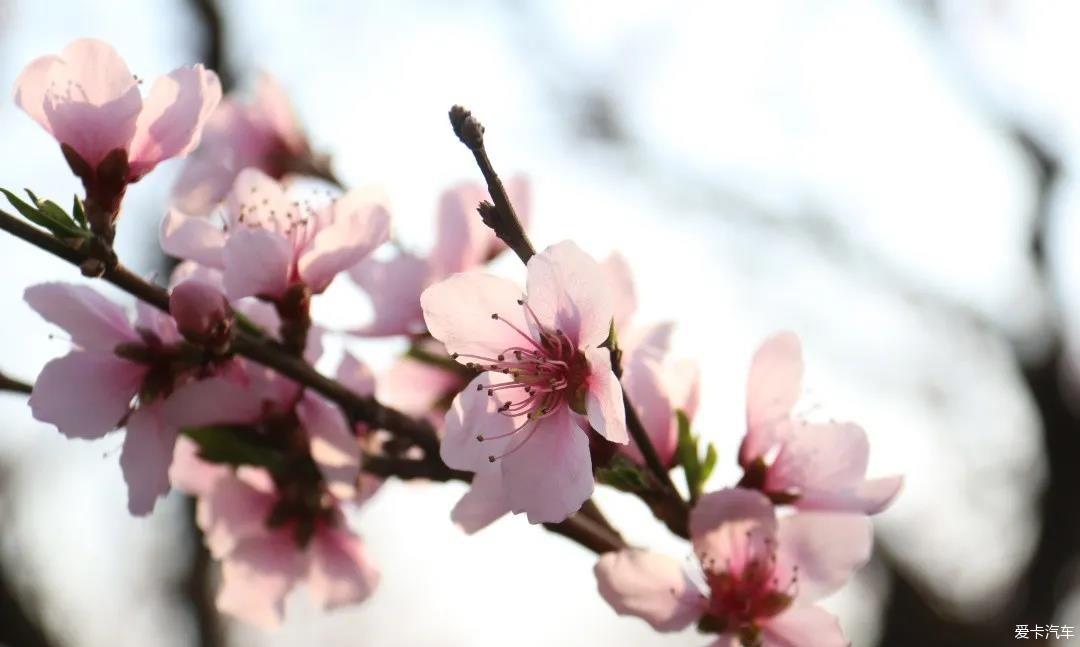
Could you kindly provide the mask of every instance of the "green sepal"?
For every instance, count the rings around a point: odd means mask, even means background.
[[[637,465],[623,456],[616,456],[607,467],[598,469],[596,475],[597,481],[625,492],[635,493],[653,490],[653,488],[646,473]]]
[[[700,455],[700,438],[692,434],[690,421],[684,411],[677,409],[676,414],[678,426],[678,438],[677,455],[679,463],[683,469],[689,493],[692,501],[697,499],[701,494],[705,483],[712,473],[716,465],[718,456],[714,445],[710,442],[706,448],[704,458]]]

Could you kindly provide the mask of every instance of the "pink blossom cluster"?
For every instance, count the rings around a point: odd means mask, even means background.
[[[367,468],[370,460],[403,460],[429,468],[435,460],[450,478],[471,473],[471,487],[449,514],[463,530],[474,533],[510,512],[536,524],[561,524],[583,513],[599,480],[638,495],[672,528],[692,541],[695,567],[637,547],[605,552],[595,568],[600,593],[618,613],[640,616],[661,632],[692,625],[719,636],[714,645],[830,646],[847,644],[835,618],[813,603],[842,586],[869,557],[873,534],[867,517],[886,508],[901,488],[900,476],[866,480],[869,446],[865,432],[852,422],[812,422],[796,414],[804,368],[797,336],[781,332],[764,341],[749,370],[745,435],[737,459],[744,475],[733,487],[718,488],[710,480],[712,448],[702,465],[690,427],[703,397],[697,363],[670,354],[674,324],[637,322],[638,299],[627,259],[616,253],[600,263],[570,240],[556,243],[527,259],[524,285],[491,273],[486,265],[507,248],[475,211],[487,194],[481,185],[461,184],[442,193],[436,211],[434,246],[425,254],[390,244],[389,200],[376,187],[314,192],[289,180],[313,159],[312,149],[281,87],[264,75],[252,103],[222,97],[215,75],[197,65],[159,79],[145,102],[123,60],[104,42],[82,40],[30,64],[17,81],[16,102],[55,137],[93,204],[114,223],[126,188],[165,159],[194,153],[182,172],[160,230],[160,248],[182,262],[170,278],[168,304],[138,302],[133,322],[119,306],[88,286],[48,283],[27,289],[26,303],[69,335],[73,349],[42,368],[29,402],[33,416],[72,438],[95,439],[126,428],[121,461],[132,514],[147,514],[172,485],[197,498],[197,521],[212,556],[223,564],[219,609],[258,625],[279,624],[287,594],[301,583],[324,609],[360,602],[376,588],[379,571],[347,519],[347,509],[367,501],[382,481]],[[350,277],[369,297],[374,315],[352,335],[407,339],[408,349],[378,380],[360,360],[346,353],[334,381],[364,403],[380,403],[437,429],[437,458],[320,393],[239,352],[234,343],[241,334],[289,361],[313,365],[323,352],[310,304],[342,273]],[[530,186],[520,177],[506,184],[524,225],[531,219]],[[669,475],[677,467],[687,476],[687,493],[678,492]]]

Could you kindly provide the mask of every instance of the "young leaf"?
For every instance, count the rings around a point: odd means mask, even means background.
[[[70,237],[89,237],[90,233],[82,229],[57,205],[49,201],[40,201],[31,191],[27,190],[28,194],[37,206],[31,206],[6,189],[0,189],[17,211],[30,221],[50,231],[56,235]]]
[[[677,450],[677,456],[683,469],[691,500],[695,500],[699,497],[706,482],[714,469],[717,462],[717,453],[715,447],[709,442],[703,461],[700,452],[700,438],[691,433],[689,417],[682,411],[677,409],[676,413],[678,425],[679,439]]]
[[[86,215],[84,203],[76,193],[73,199],[72,214],[75,220],[82,229],[89,229],[88,221]]]
[[[285,466],[286,458],[281,452],[274,448],[267,446],[246,427],[228,426],[213,426],[209,427],[186,428],[181,431],[198,445],[200,458],[209,462],[234,466],[249,465],[264,467],[271,471],[280,471]]]
[[[609,485],[623,491],[632,493],[652,490],[647,476],[639,467],[624,457],[618,456],[607,467],[597,470],[597,480],[601,483]]]

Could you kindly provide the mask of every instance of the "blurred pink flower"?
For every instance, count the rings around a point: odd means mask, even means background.
[[[404,251],[390,260],[367,259],[353,268],[349,274],[370,296],[375,318],[368,324],[353,332],[365,336],[384,336],[422,334],[426,330],[419,302],[420,295],[426,287],[455,273],[481,268],[507,248],[482,221],[476,210],[479,202],[487,198],[486,190],[477,183],[463,183],[446,190],[440,197],[436,221],[436,241],[426,259]],[[530,220],[531,189],[525,177],[516,176],[506,182],[507,192],[523,225],[527,228]]]
[[[678,426],[675,412],[680,409],[691,421],[696,413],[700,395],[700,375],[696,362],[688,359],[672,360],[667,358],[674,323],[669,322],[647,325],[634,325],[634,315],[637,309],[637,297],[629,262],[616,251],[601,264],[613,297],[614,307],[614,320],[622,356],[623,373],[621,383],[634,407],[662,462],[667,466],[673,463],[678,445]],[[622,451],[632,459],[640,463],[645,463],[633,440]]]
[[[259,74],[253,102],[245,103],[231,96],[224,99],[207,121],[200,146],[186,164],[173,190],[174,203],[180,211],[194,215],[206,215],[227,195],[238,174],[245,168],[255,168],[280,181],[301,161],[311,158],[310,145],[284,90],[272,76]]]
[[[690,534],[705,579],[702,587],[682,569],[678,560],[637,548],[604,554],[595,567],[599,592],[618,614],[639,616],[659,631],[678,631],[697,621],[700,629],[721,634],[712,647],[729,647],[737,644],[767,647],[845,647],[848,643],[835,617],[813,603],[840,588],[869,559],[873,534],[868,520],[860,515],[833,513],[802,513],[777,519],[772,505],[762,493],[743,489],[729,489],[703,495],[690,515]]]
[[[178,444],[171,477],[176,485],[198,496],[197,520],[212,556],[222,561],[222,584],[216,601],[219,609],[249,623],[266,628],[276,627],[283,620],[285,597],[298,584],[305,582],[312,597],[320,607],[330,609],[364,600],[377,586],[379,575],[362,542],[347,526],[338,504],[332,497],[319,499],[314,509],[290,498],[263,469],[244,467],[233,471],[203,462],[196,456],[194,444],[184,439]]]
[[[738,461],[746,472],[741,485],[760,489],[778,503],[791,503],[801,509],[818,509],[862,512],[875,515],[889,505],[902,486],[902,476],[893,476],[869,480],[865,479],[869,452],[869,444],[864,430],[852,423],[809,423],[792,415],[792,410],[800,395],[803,367],[799,340],[794,333],[782,332],[769,337],[755,353],[749,375],[747,395],[747,431],[740,448]]]
[[[121,425],[128,427],[120,460],[129,492],[129,511],[140,516],[153,510],[156,499],[169,491],[167,473],[178,428],[163,414],[162,403],[189,374],[191,368],[178,361],[172,350],[181,339],[171,318],[144,304],[139,304],[135,326],[131,325],[124,310],[89,287],[60,283],[45,283],[27,288],[23,297],[42,317],[67,331],[75,348],[66,355],[48,362],[36,380],[29,403],[34,418],[53,424],[69,438],[97,439]],[[133,410],[132,401],[138,397],[138,406]]]
[[[167,253],[223,271],[225,292],[231,300],[252,296],[279,300],[291,286],[303,284],[313,293],[323,292],[337,274],[355,265],[389,238],[390,215],[382,195],[373,189],[352,190],[329,204],[318,208],[289,198],[280,184],[260,171],[248,168],[238,175],[225,206],[225,227],[220,228],[206,218],[189,216],[172,209],[161,224],[160,243]]]
[[[608,350],[598,347],[608,336],[612,313],[610,296],[597,263],[568,240],[535,255],[528,263],[526,297],[513,282],[478,272],[459,273],[425,290],[420,299],[429,332],[460,362],[486,372],[474,379],[455,399],[447,415],[441,455],[448,466],[480,473],[498,463],[509,506],[514,513],[525,512],[532,523],[561,521],[578,509],[594,490],[588,434],[589,427],[608,440],[620,444],[628,443],[621,389],[611,369]]]
[[[60,54],[41,56],[26,66],[16,82],[15,102],[28,114],[60,142],[70,165],[86,186],[88,199],[97,200],[102,208],[115,214],[125,184],[137,181],[159,163],[173,157],[183,157],[198,145],[204,124],[221,99],[221,87],[216,75],[201,65],[179,68],[155,81],[144,102],[138,80],[111,46],[99,40],[79,39],[68,44]]]

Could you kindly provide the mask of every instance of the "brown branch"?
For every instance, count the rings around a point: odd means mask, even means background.
[[[449,118],[455,135],[473,154],[487,185],[493,204],[481,201],[478,210],[485,224],[526,264],[535,252],[511,203],[503,185],[488,156],[484,141],[484,127],[468,110],[456,104],[449,110]],[[647,465],[667,492],[667,498],[676,507],[673,512],[674,522],[668,524],[676,533],[686,536],[685,519],[688,513],[688,506],[679,494],[667,468],[663,464],[648,434],[623,389],[623,398],[628,431],[645,459]]]
[[[339,383],[320,374],[309,364],[301,359],[290,355],[278,346],[244,331],[238,331],[232,350],[243,356],[274,369],[283,375],[323,395],[340,406],[354,422],[362,422],[407,438],[423,449],[432,462],[438,462],[438,438],[431,424],[425,420],[412,418],[401,412],[383,405],[373,398],[360,396]],[[92,257],[86,252],[69,246],[45,231],[37,228],[0,209],[0,229],[17,237],[76,266],[80,265]],[[150,283],[120,264],[106,268],[101,278],[139,299],[168,313],[168,293],[164,288]]]
[[[189,4],[202,31],[202,53],[200,57],[205,65],[217,74],[221,83],[223,92],[228,92],[235,86],[235,76],[232,67],[229,63],[227,54],[225,21],[222,15],[221,8],[215,0],[189,0]]]
[[[32,391],[33,385],[7,376],[0,372],[0,391],[7,391],[29,395]]]

